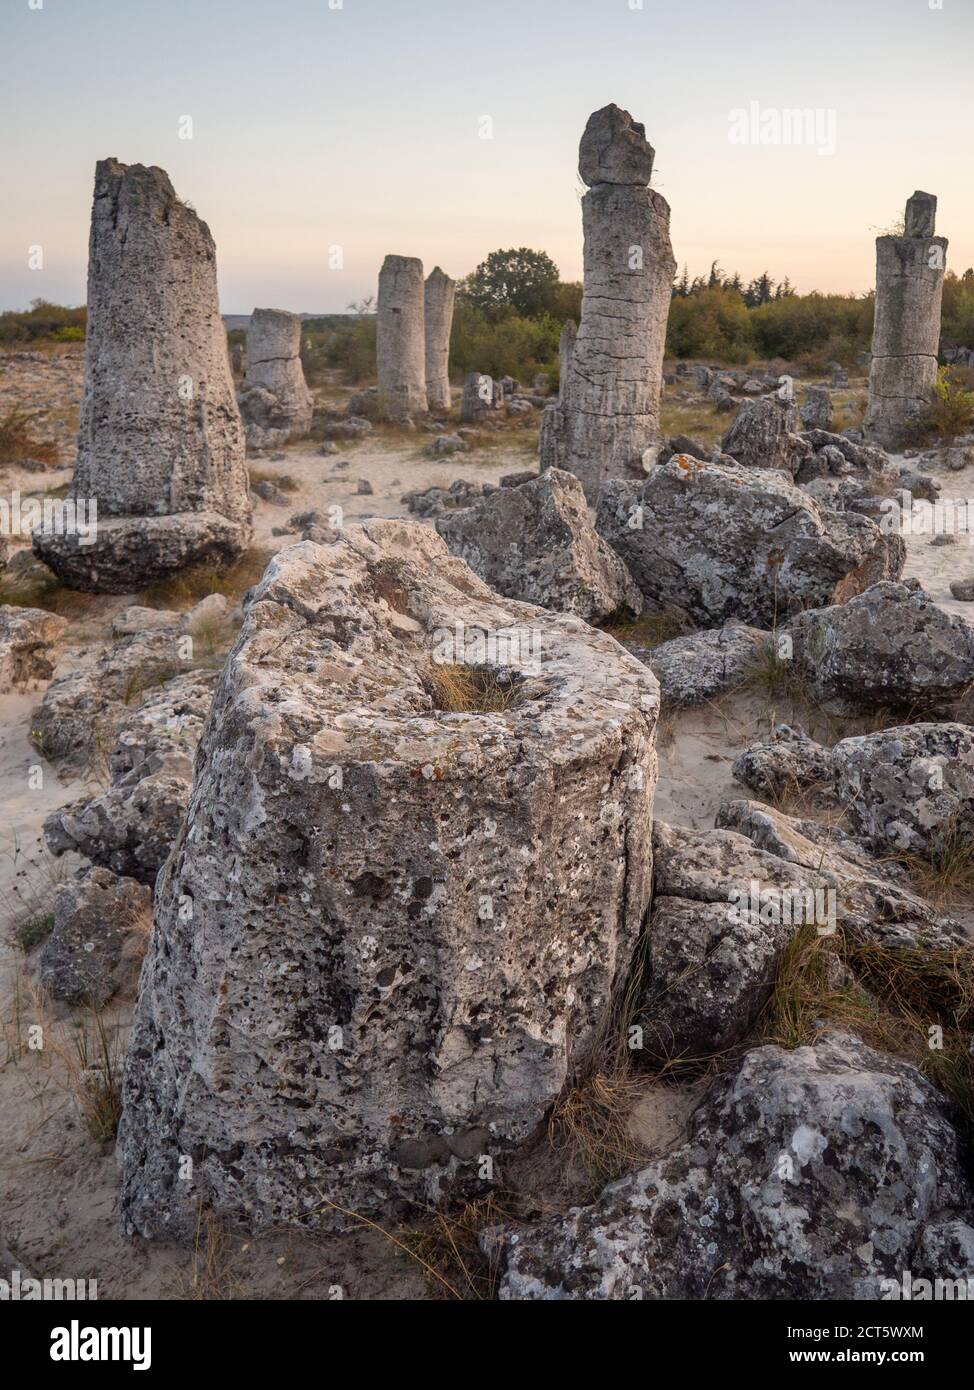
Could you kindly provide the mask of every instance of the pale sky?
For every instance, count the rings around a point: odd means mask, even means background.
[[[657,153],[653,183],[671,204],[673,245],[679,265],[704,274],[715,257],[726,271],[789,277],[799,290],[863,291],[874,282],[874,235],[894,222],[915,188],[939,195],[938,231],[949,238],[948,266],[959,271],[974,263],[974,0],[482,0],[0,0],[0,44],[4,206],[0,224],[0,308],[23,308],[34,297],[83,303],[94,162],[103,156],[162,166],[216,236],[222,311],[247,314],[256,303],[299,311],[338,311],[371,292],[384,254],[414,255],[459,277],[496,248],[525,245],[549,252],[567,280],[582,274],[577,142],[589,113],[613,100],[643,122]],[[813,144],[731,143],[731,114],[755,103],[766,124],[785,108],[819,112]],[[43,248],[43,270],[27,268],[31,246]],[[341,247],[342,269],[329,268],[329,247]],[[192,119],[192,139],[180,139],[182,117]]]

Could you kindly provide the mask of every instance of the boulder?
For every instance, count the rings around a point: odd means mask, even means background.
[[[581,1064],[625,983],[649,899],[658,685],[612,638],[573,618],[498,597],[426,525],[378,520],[346,528],[333,546],[302,543],[277,552],[245,609],[243,629],[228,660],[199,751],[187,819],[157,884],[155,919],[128,1056],[119,1142],[124,1225],[145,1235],[193,1241],[200,1201],[218,1217],[247,1228],[291,1222],[324,1229],[349,1224],[338,1208],[387,1221],[450,1193],[483,1192],[486,1170],[536,1128],[575,1065]],[[186,1153],[197,1157],[187,1181],[173,1180]]]
[[[659,681],[664,704],[694,705],[719,696],[745,684],[754,674],[770,636],[768,632],[731,620],[722,628],[706,629],[673,638],[647,650],[626,642],[627,647],[649,666]]]
[[[692,1117],[688,1142],[653,1164],[609,1186],[593,1206],[575,1208],[526,1231],[487,1232],[482,1243],[500,1259],[500,1299],[637,1299],[876,1300],[886,1296],[905,1270],[926,1269],[931,1241],[946,1258],[942,1277],[968,1277],[969,1263],[951,1263],[952,1243],[943,1239],[945,1222],[965,1231],[973,1198],[948,1102],[912,1065],[875,1051],[853,1036],[838,1034],[790,1051],[770,1045],[749,1052],[738,1069],[717,1079]]]
[[[952,846],[961,852],[974,841],[974,729],[965,723],[916,723],[842,740],[831,752],[837,788],[852,829],[879,853],[906,852],[937,858]]]
[[[301,360],[301,318],[296,314],[282,310],[257,308],[252,312],[247,331],[247,371],[238,399],[247,430],[247,442],[250,447],[276,447],[290,439],[307,435],[311,424],[314,400],[307,386]]]
[[[109,761],[110,785],[107,790],[53,811],[44,821],[44,840],[55,857],[71,850],[115,871],[152,885],[175,840],[189,800],[195,752],[218,678],[215,671],[195,671],[178,676],[146,694],[142,704],[120,722]]]
[[[424,453],[428,456],[436,457],[455,453],[468,451],[470,447],[469,443],[456,433],[448,433],[436,436],[425,446]]]
[[[814,694],[821,700],[835,700],[854,707],[940,705],[961,693],[974,679],[974,628],[961,617],[941,611],[914,579],[905,583],[884,582],[875,584],[839,607],[820,607],[795,615],[790,624],[795,659]]]
[[[813,428],[831,431],[833,420],[833,404],[829,388],[810,386],[805,387],[805,399],[800,411],[801,424],[807,429]]]
[[[501,595],[576,615],[593,624],[616,614],[637,617],[642,610],[643,598],[622,560],[593,528],[580,482],[573,474],[550,468],[520,487],[501,487],[478,504],[440,516],[434,524],[451,551]]]
[[[884,535],[873,522],[856,514],[823,511],[784,475],[774,470],[704,462],[681,455],[654,469],[643,483],[612,479],[604,485],[597,510],[596,529],[624,559],[647,600],[657,605],[679,607],[700,623],[713,627],[731,617],[766,629],[800,608],[837,601],[902,568],[906,548],[901,537]]]
[[[130,878],[120,877],[103,867],[90,868],[82,877],[60,888],[55,899],[53,928],[42,949],[39,962],[41,983],[54,997],[75,1004],[87,1004],[101,1009],[121,986],[126,975],[133,972],[144,948],[151,925],[152,896],[150,889]]]
[[[404,494],[401,499],[411,513],[424,518],[433,518],[458,508],[465,508],[496,491],[492,484],[483,484],[463,479],[457,479],[447,488],[434,486]]]
[[[794,476],[810,449],[799,435],[801,424],[798,411],[792,403],[780,401],[776,396],[744,401],[721,441],[721,451],[746,467],[778,470]]]
[[[68,626],[64,618],[43,610],[0,604],[0,694],[16,689],[22,690],[50,679],[54,672],[57,648]]]
[[[821,804],[832,804],[835,799],[832,751],[810,738],[802,728],[776,724],[769,740],[750,745],[732,764],[732,774],[738,782],[762,794],[776,799],[791,793],[808,793]]]

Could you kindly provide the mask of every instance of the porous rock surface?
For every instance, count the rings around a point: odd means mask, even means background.
[[[965,1174],[951,1110],[943,1096],[913,1066],[873,1050],[852,1035],[835,1034],[793,1051],[767,1045],[747,1053],[739,1069],[716,1080],[692,1117],[688,1142],[662,1159],[606,1188],[599,1200],[523,1232],[487,1232],[483,1243],[501,1259],[501,1299],[880,1299],[886,1279],[899,1280],[904,1270],[926,1274],[931,1240],[942,1254],[949,1252],[944,1223],[956,1223],[955,1235],[969,1225],[973,1194]],[[965,1277],[969,1270],[947,1262],[940,1277]]]
[[[0,693],[6,693],[14,689],[23,689],[38,682],[49,680],[53,674],[56,661],[57,647],[68,626],[65,619],[47,611],[4,604],[0,606]]]
[[[649,898],[658,684],[608,636],[578,620],[495,596],[429,527],[410,522],[374,521],[346,528],[335,545],[297,544],[275,556],[249,603],[201,741],[187,820],[156,887],[156,916],[128,1058],[119,1144],[124,1225],[147,1235],[192,1240],[199,1200],[222,1217],[250,1226],[297,1220],[321,1228],[344,1224],[337,1206],[386,1219],[450,1190],[482,1190],[482,1159],[501,1155],[535,1128],[594,1035],[629,968]],[[515,701],[507,710],[448,712],[434,700],[443,660],[482,660],[495,681],[513,682]],[[195,1159],[191,1178],[180,1181],[180,1155]]]
[[[720,450],[744,466],[773,469],[795,475],[803,459],[811,452],[810,447],[800,436],[801,422],[797,408],[792,403],[780,401],[775,395],[744,401],[720,443]]]
[[[794,792],[812,793],[819,803],[830,804],[835,798],[832,750],[811,739],[803,729],[786,725],[775,725],[770,739],[752,744],[732,763],[732,774],[737,781],[761,794],[778,797]]]
[[[661,442],[659,413],[666,326],[676,265],[669,236],[669,205],[649,184],[654,156],[643,126],[614,104],[591,115],[579,146],[579,173],[588,190],[582,199],[584,247],[581,317],[576,337],[563,334],[560,351],[561,369],[559,398],[544,409],[539,446],[542,468],[556,466],[580,477],[588,500],[594,504],[601,482],[608,477],[640,476]]]
[[[611,478],[602,486],[595,527],[623,558],[648,601],[681,608],[697,621],[711,626],[731,618],[770,629],[787,614],[812,605],[831,603],[901,570],[906,550],[901,537],[884,535],[874,523],[855,514],[823,511],[780,471],[704,462],[682,454],[655,468],[643,484]]]
[[[817,607],[796,615],[789,624],[795,660],[816,697],[855,706],[910,705],[918,701],[937,705],[961,693],[974,679],[974,627],[958,615],[944,613],[914,579],[904,583],[878,582],[839,607]]]
[[[730,619],[723,627],[706,629],[672,638],[652,648],[641,648],[633,642],[624,642],[653,672],[659,681],[664,704],[693,705],[726,693],[746,683],[754,674],[771,636],[768,632]]]
[[[465,561],[485,582],[502,595],[575,615],[595,623],[616,614],[638,617],[643,605],[642,596],[622,560],[594,530],[579,480],[574,475],[550,468],[522,486],[499,488],[477,505],[442,515],[434,524],[453,554]]]
[[[60,888],[55,899],[53,928],[42,949],[39,962],[41,982],[55,998],[100,1008],[115,994],[128,967],[135,967],[151,921],[151,890],[131,878],[119,877],[104,867],[90,868],[84,875]]]
[[[237,407],[217,294],[215,247],[208,227],[176,195],[165,171],[108,159],[97,163],[89,251],[85,388],[82,400],[77,463],[70,496],[45,526],[32,533],[33,549],[65,583],[77,588],[126,593],[184,566],[233,559],[250,542],[251,528],[243,428]],[[90,544],[74,524],[72,509],[78,501],[97,502],[97,534]]]

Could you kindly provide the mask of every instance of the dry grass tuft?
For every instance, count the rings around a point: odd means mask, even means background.
[[[0,417],[0,465],[17,465],[30,458],[53,467],[60,461],[60,451],[55,441],[36,439],[31,430],[40,413],[13,408]]]
[[[192,1257],[188,1270],[176,1270],[173,1297],[178,1301],[229,1301],[238,1297],[238,1283],[233,1267],[236,1242],[212,1213],[201,1205],[198,1210]]]
[[[928,855],[904,855],[899,859],[921,892],[939,905],[951,904],[961,899],[974,898],[974,827],[969,822],[954,820],[944,824],[934,838]]]
[[[523,698],[520,679],[515,673],[506,672],[494,667],[447,663],[433,666],[426,686],[436,708],[448,712],[503,713],[516,709]]]
[[[70,619],[80,619],[90,614],[98,602],[98,597],[94,594],[74,590],[62,584],[51,572],[42,576],[31,576],[21,580],[14,578],[0,579],[0,604],[28,608],[36,608]]]
[[[139,601],[149,607],[181,610],[191,607],[210,594],[219,593],[233,601],[238,600],[262,578],[265,569],[274,552],[254,547],[250,549],[231,565],[220,567],[197,566],[188,568],[147,588]]]
[[[605,630],[623,645],[653,648],[675,637],[686,635],[694,631],[693,623],[684,611],[675,607],[668,607],[657,611],[645,611],[638,619],[632,620],[612,618],[602,625]]]

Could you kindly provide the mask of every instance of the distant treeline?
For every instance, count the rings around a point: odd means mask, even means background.
[[[34,342],[62,342],[83,341],[85,337],[86,307],[69,308],[51,303],[41,299],[35,299],[27,311],[8,311],[0,314],[0,344],[12,343],[27,344]]]

